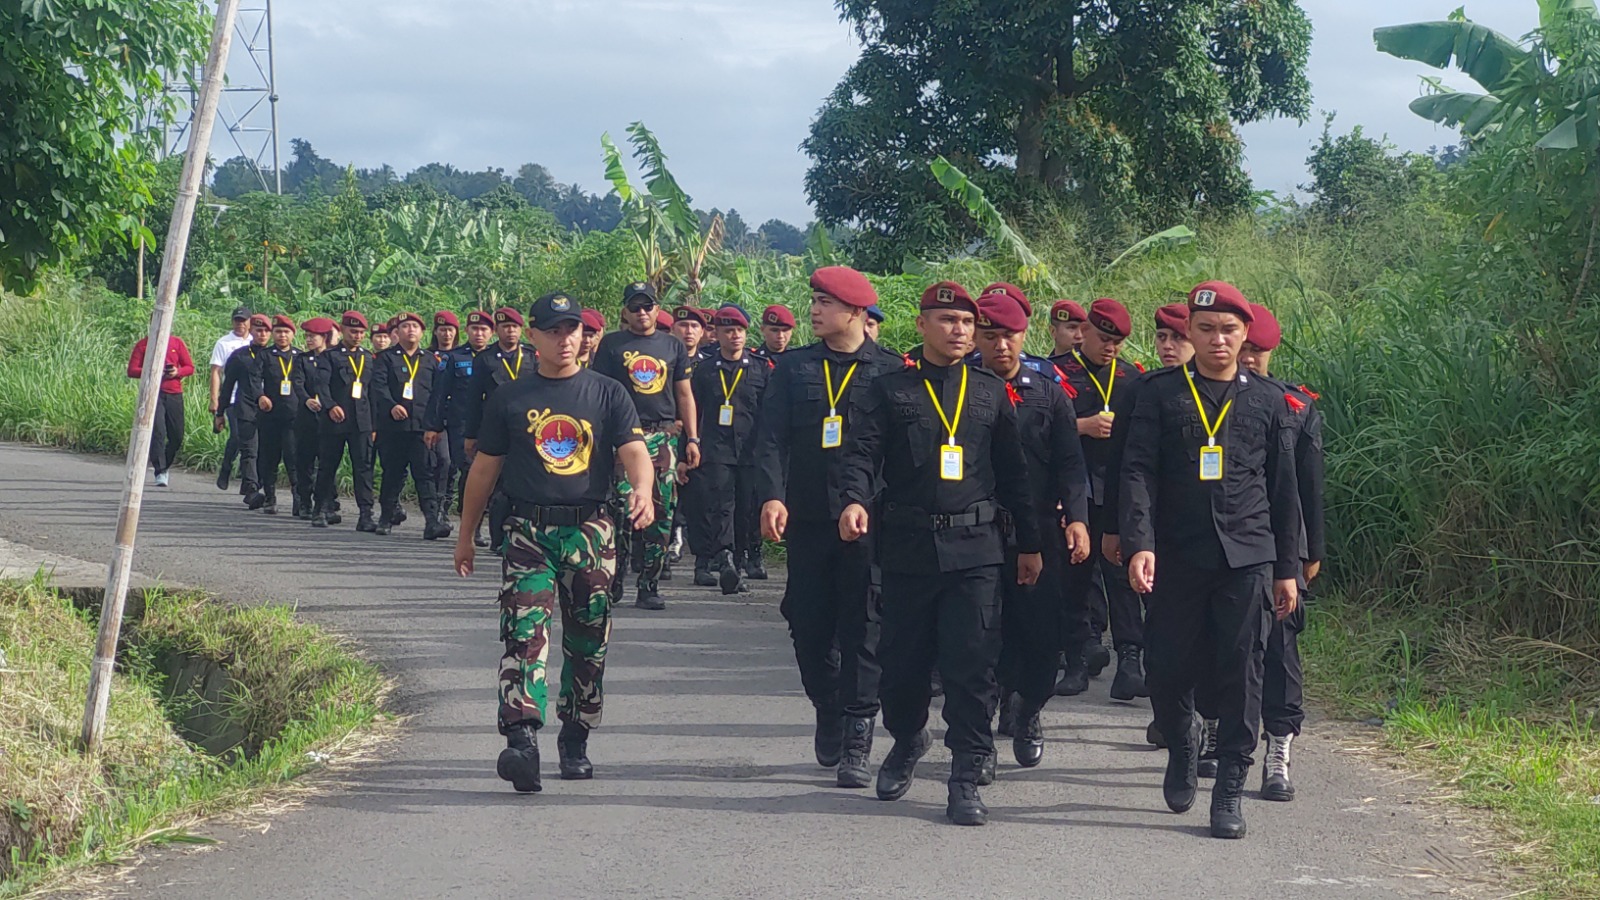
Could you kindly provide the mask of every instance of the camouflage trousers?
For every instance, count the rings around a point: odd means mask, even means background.
[[[642,570],[638,580],[638,586],[656,588],[666,564],[667,547],[671,539],[672,521],[678,502],[678,486],[676,480],[677,454],[676,435],[662,431],[647,431],[645,437],[646,448],[652,459],[655,478],[654,508],[655,520],[643,533],[643,548]],[[617,493],[621,501],[621,509],[625,511],[627,499],[633,490],[626,477],[619,469]]]
[[[525,518],[509,519],[503,557],[503,580],[499,601],[501,609],[501,635],[505,648],[499,671],[499,724],[502,732],[515,723],[530,722],[540,728],[547,720],[546,665],[551,624],[558,602],[562,618],[562,668],[557,716],[590,727],[600,724],[602,709],[602,679],[611,623],[608,590],[615,566],[615,530],[604,511],[580,526],[533,527]]]

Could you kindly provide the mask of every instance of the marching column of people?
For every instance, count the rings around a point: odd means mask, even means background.
[[[945,815],[959,825],[984,825],[990,815],[979,789],[997,776],[994,734],[1009,735],[1017,766],[1040,766],[1046,743],[1041,713],[1052,696],[1082,694],[1116,649],[1112,700],[1151,699],[1150,741],[1167,750],[1162,797],[1175,813],[1194,806],[1201,777],[1212,777],[1211,834],[1244,837],[1243,784],[1263,739],[1262,799],[1292,801],[1291,749],[1305,722],[1298,636],[1325,551],[1322,422],[1312,390],[1273,378],[1270,360],[1283,339],[1278,319],[1231,284],[1210,281],[1153,313],[1155,369],[1125,359],[1134,322],[1118,300],[1055,301],[1048,312],[1050,359],[1025,353],[1033,305],[1020,287],[996,282],[974,296],[954,281],[924,291],[915,324],[923,343],[901,358],[875,341],[884,316],[870,280],[837,265],[811,275],[810,345],[791,347],[797,319],[786,306],[660,309],[656,287],[644,281],[625,288],[618,331],[566,293],[465,317],[441,310],[429,320],[406,311],[373,329],[375,353],[362,346],[369,324],[362,312],[296,322],[243,310],[213,352],[213,428],[227,430],[245,507],[276,514],[280,478],[288,482],[294,515],[321,529],[339,523],[338,474],[348,460],[360,531],[387,536],[401,523],[408,482],[424,515],[423,539],[451,536],[450,498],[461,498],[454,567],[469,576],[478,549],[492,545],[502,565],[498,726],[506,741],[496,771],[519,792],[542,790],[537,733],[549,717],[545,672],[553,617],[561,611],[563,664],[557,708],[561,778],[592,778],[587,739],[602,717],[605,656],[633,535],[643,539],[635,606],[660,611],[675,518],[686,525],[696,584],[738,595],[746,578],[765,578],[761,540],[785,541],[789,575],[781,604],[803,689],[814,710],[813,755],[844,789],[872,786],[871,753],[879,713],[894,743],[875,773],[879,799],[903,798],[932,742],[927,727],[937,680],[943,691],[944,742],[953,754]],[[175,337],[162,359],[162,433],[149,461],[163,487],[182,441],[182,380],[195,369]],[[139,378],[150,355],[140,340],[127,372]]]

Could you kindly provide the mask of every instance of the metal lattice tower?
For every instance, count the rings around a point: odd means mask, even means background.
[[[217,112],[219,122],[238,154],[252,161],[263,191],[282,194],[282,185],[273,46],[272,0],[245,0],[249,4],[238,9],[227,81]],[[162,153],[170,155],[181,153],[185,145],[195,103],[195,89],[202,75],[198,70],[188,79],[167,78],[167,91],[183,101],[167,124]]]

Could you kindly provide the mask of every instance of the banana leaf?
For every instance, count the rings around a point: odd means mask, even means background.
[[[1018,273],[1018,281],[1023,287],[1039,280],[1059,295],[1063,292],[1046,265],[1006,221],[1003,215],[986,196],[985,192],[958,168],[941,155],[930,163],[930,168],[938,181],[968,212],[984,229],[989,238],[1010,254],[1021,264]]]
[[[1148,236],[1127,249],[1105,267],[1108,269],[1113,268],[1126,258],[1156,249],[1168,249],[1189,244],[1195,240],[1197,234],[1186,225],[1179,225]]]
[[[1535,72],[1543,72],[1543,65],[1537,56],[1498,32],[1470,21],[1435,21],[1377,28],[1374,32],[1374,40],[1378,50],[1403,59],[1414,60],[1439,69],[1448,68],[1453,60],[1458,68],[1491,93],[1512,87]]]

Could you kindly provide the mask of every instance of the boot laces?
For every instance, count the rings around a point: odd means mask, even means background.
[[[1266,771],[1269,777],[1288,778],[1290,763],[1290,754],[1293,735],[1281,737],[1269,736],[1265,764]]]
[[[1217,720],[1204,720],[1203,725],[1203,736],[1201,753],[1202,757],[1215,756],[1217,750],[1219,726]]]

